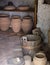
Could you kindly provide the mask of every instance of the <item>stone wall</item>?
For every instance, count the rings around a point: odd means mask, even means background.
[[[30,1],[26,0],[2,0],[0,3],[0,7],[2,4],[2,6],[6,5],[9,1],[12,1],[16,7],[17,7],[22,4],[25,5],[31,5],[29,6],[34,7],[34,1],[36,0],[28,0]]]
[[[44,42],[48,42],[48,31],[50,28],[50,5],[46,4],[43,4],[44,0],[38,0],[38,12],[37,14],[38,18],[37,27],[40,27],[42,32],[43,32],[44,36]]]

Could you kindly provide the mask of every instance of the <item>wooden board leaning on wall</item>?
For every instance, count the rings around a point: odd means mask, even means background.
[[[48,31],[48,45],[50,48],[50,28]]]

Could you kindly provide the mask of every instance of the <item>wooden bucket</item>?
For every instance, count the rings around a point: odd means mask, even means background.
[[[15,33],[16,33],[20,32],[21,28],[21,20],[19,16],[14,16],[12,17],[11,26],[12,28]]]
[[[2,15],[0,15],[0,27],[2,31],[7,31],[9,28],[10,24],[10,20],[8,15],[4,14]]]
[[[22,29],[24,33],[27,33],[31,31],[32,29],[33,23],[31,17],[24,17],[22,23]]]
[[[28,54],[32,56],[34,55],[34,53],[38,52],[40,47],[41,47],[41,43],[40,45],[41,41],[41,40],[40,36],[32,35],[25,35],[27,36],[23,36],[22,38],[23,42],[22,40],[23,44],[23,50],[24,54]]]

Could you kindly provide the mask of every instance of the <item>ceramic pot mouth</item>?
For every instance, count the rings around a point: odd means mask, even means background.
[[[42,58],[46,57],[44,53],[38,53],[34,56],[37,58]]]
[[[10,16],[6,14],[2,14],[1,13],[0,18],[4,17],[8,17]]]
[[[15,16],[17,15],[13,16],[12,15],[12,19],[21,19],[20,16]]]
[[[23,19],[32,19],[32,17],[30,16],[27,16],[23,17]]]

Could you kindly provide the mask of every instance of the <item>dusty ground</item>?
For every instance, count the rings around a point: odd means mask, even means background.
[[[7,33],[3,32],[0,32],[0,65],[9,65],[7,60],[9,60],[7,59],[13,57],[17,55],[17,54],[16,50],[14,53],[14,50],[18,49],[16,48],[21,49],[21,47],[18,47],[21,45],[20,41],[20,37],[18,36],[14,36],[14,33],[5,32]],[[22,53],[21,54],[22,56]]]

